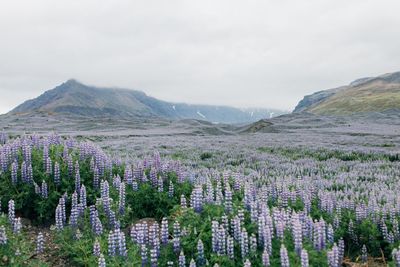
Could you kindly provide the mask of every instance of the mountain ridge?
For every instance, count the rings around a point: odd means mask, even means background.
[[[331,89],[319,91],[304,97],[295,108],[293,113],[306,112],[323,115],[347,115],[356,113],[371,112],[378,112],[393,109],[400,107],[400,72],[388,73],[375,77],[369,77],[358,79],[347,85]]]
[[[85,116],[105,116],[129,118],[138,117],[148,118],[183,119],[199,119],[219,123],[243,123],[252,122],[278,115],[285,113],[274,109],[262,109],[258,108],[242,109],[226,106],[219,106],[195,104],[175,103],[165,101],[149,96],[142,91],[111,87],[99,87],[86,85],[74,79],[70,79],[63,83],[33,99],[24,102],[9,112],[8,114],[13,114],[35,112],[64,113]]]

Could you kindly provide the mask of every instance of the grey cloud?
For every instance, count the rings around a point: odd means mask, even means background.
[[[368,0],[325,0],[211,1],[65,1],[40,0],[36,1],[3,1],[0,5],[0,94],[0,113],[7,111],[26,99],[33,97],[69,78],[75,78],[89,84],[140,89],[151,95],[165,100],[195,103],[223,104],[244,107],[269,107],[285,109],[293,109],[295,105],[305,94],[345,84],[357,78],[400,70],[400,17],[398,13],[400,2],[395,0],[372,1]]]

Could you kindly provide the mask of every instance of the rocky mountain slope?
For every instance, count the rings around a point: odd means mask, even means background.
[[[20,105],[11,111],[10,114],[16,114],[36,112],[53,113],[60,113],[94,117],[95,116],[125,118],[147,118],[182,119],[197,119],[221,123],[241,123],[252,122],[282,114],[282,111],[269,109],[241,109],[224,106],[198,105],[193,105],[181,103],[172,103],[164,101],[151,97],[140,91],[115,88],[102,88],[85,85],[75,80],[69,80],[51,90],[47,91],[35,99],[29,100]]]
[[[313,94],[306,96],[299,102],[294,111],[294,113],[303,112],[308,112],[316,114],[333,115],[345,115],[357,113],[372,112],[379,112],[392,109],[400,109],[400,72],[394,72],[375,77],[362,78],[355,81],[346,86],[317,92]]]

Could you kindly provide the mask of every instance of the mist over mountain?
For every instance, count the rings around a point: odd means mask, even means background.
[[[371,112],[379,112],[387,110],[400,108],[400,72],[389,73],[375,77],[369,77],[358,79],[348,85],[336,88],[320,91],[304,97],[298,104],[294,110],[294,113],[303,112],[308,112],[316,114],[333,115],[347,115],[356,113]]]
[[[242,109],[226,106],[198,105],[179,103],[174,103],[163,101],[147,95],[143,92],[134,90],[115,88],[103,88],[86,85],[75,80],[71,79],[58,86],[51,90],[47,91],[35,99],[29,100],[14,108],[9,114],[16,114],[37,112],[58,113],[62,113],[83,116],[100,117],[133,118],[162,118],[175,120],[178,119],[196,119],[222,123],[239,123],[254,122],[261,119],[270,118],[279,115],[286,113],[285,112],[273,109],[260,109],[254,108]]]

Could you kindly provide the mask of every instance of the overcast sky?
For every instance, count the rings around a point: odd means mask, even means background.
[[[115,86],[142,90],[152,96],[165,100],[190,103],[221,104],[242,107],[266,107],[292,110],[302,97],[315,91],[339,86],[361,77],[377,75],[400,70],[400,0],[294,0],[227,1],[207,0],[195,1],[151,0],[139,1],[33,0],[25,1],[11,0],[0,2],[0,113],[6,112],[27,99],[32,98],[70,78],[76,78],[84,83],[102,86]]]

